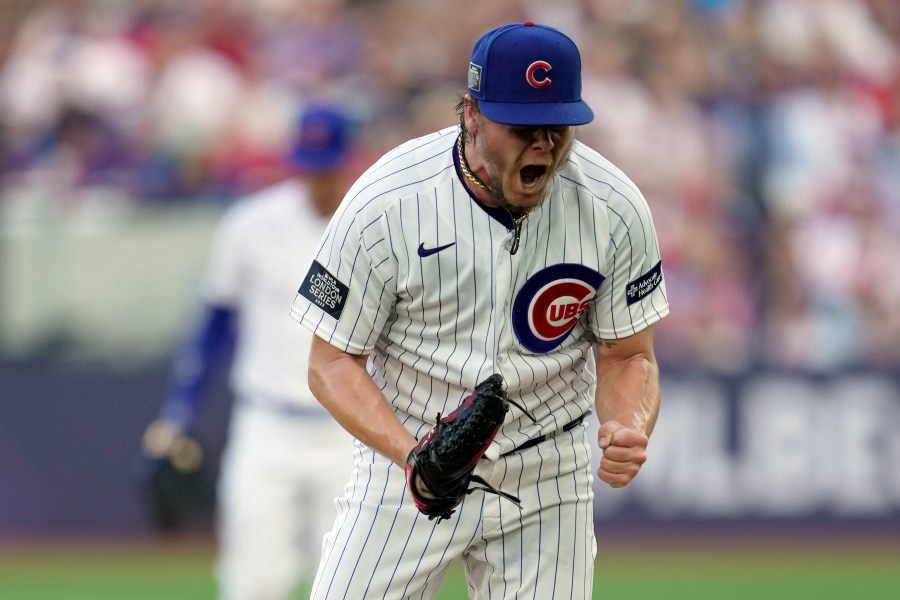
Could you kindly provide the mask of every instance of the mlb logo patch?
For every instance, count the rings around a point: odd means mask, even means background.
[[[480,92],[482,76],[482,67],[470,62],[468,73],[468,87],[476,92]]]

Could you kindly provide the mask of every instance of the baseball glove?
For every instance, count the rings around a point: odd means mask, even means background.
[[[495,373],[476,386],[475,391],[465,399],[457,409],[443,418],[438,412],[436,425],[424,436],[408,455],[406,470],[408,487],[418,510],[432,520],[436,518],[440,520],[448,519],[467,494],[479,489],[503,496],[518,504],[518,498],[493,488],[482,478],[473,474],[476,464],[490,445],[500,428],[509,409],[510,400],[503,389],[503,377]],[[469,488],[472,482],[478,483],[481,487]]]
[[[181,530],[187,526],[195,519],[209,512],[214,502],[214,488],[209,475],[202,442],[194,435],[176,429],[164,421],[156,421],[147,428],[142,441],[142,456],[140,462],[140,481],[141,493],[149,520],[157,530],[169,532]]]

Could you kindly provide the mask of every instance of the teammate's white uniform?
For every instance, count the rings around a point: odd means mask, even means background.
[[[429,598],[435,593],[451,560],[462,556],[468,572],[472,598],[504,597],[515,590],[536,598],[589,598],[595,553],[592,500],[591,444],[580,421],[593,408],[595,379],[592,346],[595,337],[616,338],[634,334],[668,314],[655,229],[643,196],[624,174],[596,152],[576,141],[570,156],[553,177],[543,201],[524,221],[518,251],[510,253],[515,231],[507,213],[481,205],[463,186],[456,149],[458,126],[407,143],[388,153],[358,180],[333,219],[292,307],[292,316],[334,346],[349,353],[370,355],[369,372],[406,427],[418,438],[434,425],[437,413],[448,414],[489,374],[502,373],[510,397],[524,405],[539,421],[536,425],[514,408],[476,470],[492,485],[521,499],[521,510],[504,498],[479,492],[469,494],[448,522],[429,521],[417,511],[407,491],[404,469],[360,444],[355,470],[326,545],[313,593],[313,598]],[[522,446],[545,435],[543,442]]]
[[[335,519],[334,499],[339,496],[352,469],[352,438],[330,417],[308,390],[306,366],[312,334],[291,324],[285,311],[296,291],[296,281],[285,274],[295,273],[301,277],[328,221],[313,209],[305,183],[291,179],[244,199],[229,209],[218,230],[203,291],[208,305],[233,307],[239,314],[238,343],[231,374],[235,400],[219,486],[220,554],[217,568],[223,599],[286,598],[301,576],[310,582],[321,553],[322,538]]]

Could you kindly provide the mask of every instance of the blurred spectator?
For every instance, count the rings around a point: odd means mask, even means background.
[[[492,2],[297,0],[111,3],[94,0],[60,0],[38,3],[9,0],[0,13],[6,37],[0,47],[0,174],[7,189],[27,189],[56,203],[75,204],[89,198],[176,203],[227,202],[284,175],[278,159],[289,143],[282,134],[297,103],[339,99],[362,117],[360,165],[407,138],[448,125],[437,106],[453,104],[457,65],[465,62],[469,32],[519,18],[570,28],[584,50],[584,88],[598,118],[578,134],[634,176],[656,214],[673,310],[657,337],[661,361],[731,371],[761,364],[807,369],[899,364],[900,296],[890,270],[900,257],[900,13],[894,0],[570,0],[548,8],[532,0]]]

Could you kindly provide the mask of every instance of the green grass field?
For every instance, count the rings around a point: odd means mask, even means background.
[[[595,598],[664,600],[827,600],[831,599],[900,600],[900,540],[865,541],[836,538],[795,541],[755,539],[681,541],[677,539],[601,540],[595,584]],[[80,542],[33,543],[0,542],[0,600],[211,600],[216,596],[212,573],[213,548],[209,542]],[[444,600],[468,598],[461,570],[454,568],[437,598]]]

